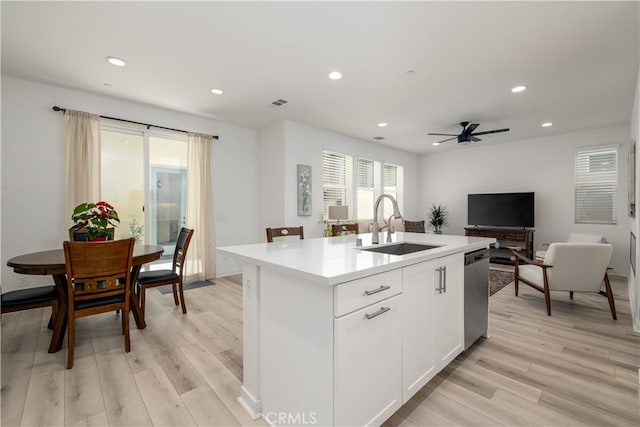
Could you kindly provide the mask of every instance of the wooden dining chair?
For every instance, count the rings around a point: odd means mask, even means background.
[[[136,290],[143,315],[144,315],[146,302],[146,289],[159,286],[168,285],[172,285],[174,300],[176,306],[180,304],[184,315],[187,312],[184,295],[183,285],[184,267],[188,248],[195,230],[183,227],[179,233],[174,252],[172,264],[172,269],[153,270],[139,273]],[[180,303],[178,301],[178,293],[179,295]]]
[[[71,242],[65,241],[63,244],[66,268],[68,300],[67,316],[68,330],[68,340],[67,369],[73,368],[74,360],[75,322],[77,318],[110,311],[122,310],[122,330],[125,337],[125,351],[130,353],[129,320],[129,306],[131,287],[132,254],[135,242],[134,238],[96,243],[88,242]]]
[[[1,294],[1,314],[51,306],[51,314],[48,326],[49,329],[53,329],[53,325],[59,308],[57,291],[55,285],[50,285],[9,291]]]
[[[352,224],[332,224],[332,236],[338,236],[351,233],[355,234],[359,234],[359,223],[354,223]]]
[[[298,227],[290,227],[270,228],[266,228],[267,242],[272,243],[274,238],[278,237],[291,236],[299,236],[299,239],[302,240],[304,239],[304,233],[303,226]]]

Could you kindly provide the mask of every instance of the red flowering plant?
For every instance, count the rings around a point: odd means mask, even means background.
[[[92,240],[98,237],[106,236],[110,235],[108,228],[111,226],[116,227],[115,222],[120,222],[118,215],[113,206],[103,200],[96,203],[82,203],[75,207],[74,211],[71,218],[75,223],[69,230],[76,231],[82,230],[86,232],[89,239]]]

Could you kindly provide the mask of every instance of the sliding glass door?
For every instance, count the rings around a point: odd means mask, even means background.
[[[121,220],[120,226],[116,230],[116,238],[136,237],[138,242],[163,246],[165,250],[165,257],[172,257],[180,228],[185,225],[186,215],[186,166],[187,148],[186,139],[182,139],[180,135],[151,133],[147,130],[134,130],[103,125],[101,133],[101,198],[115,206]]]

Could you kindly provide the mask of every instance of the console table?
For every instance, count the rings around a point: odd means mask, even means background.
[[[515,264],[511,250],[515,249],[523,251],[523,255],[533,260],[534,248],[533,235],[534,229],[514,228],[504,228],[496,227],[492,228],[486,227],[465,227],[465,236],[493,237],[498,241],[491,248],[491,262],[507,264]]]

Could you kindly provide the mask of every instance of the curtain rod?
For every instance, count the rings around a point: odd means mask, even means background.
[[[119,121],[135,124],[146,126],[148,130],[151,127],[184,133],[188,133],[188,131],[172,128],[161,126],[145,123],[134,121],[123,119],[100,115],[101,118]],[[64,113],[67,109],[56,106],[52,106],[53,111],[59,112],[60,111]],[[216,135],[212,135],[213,140],[217,140],[220,138]]]

